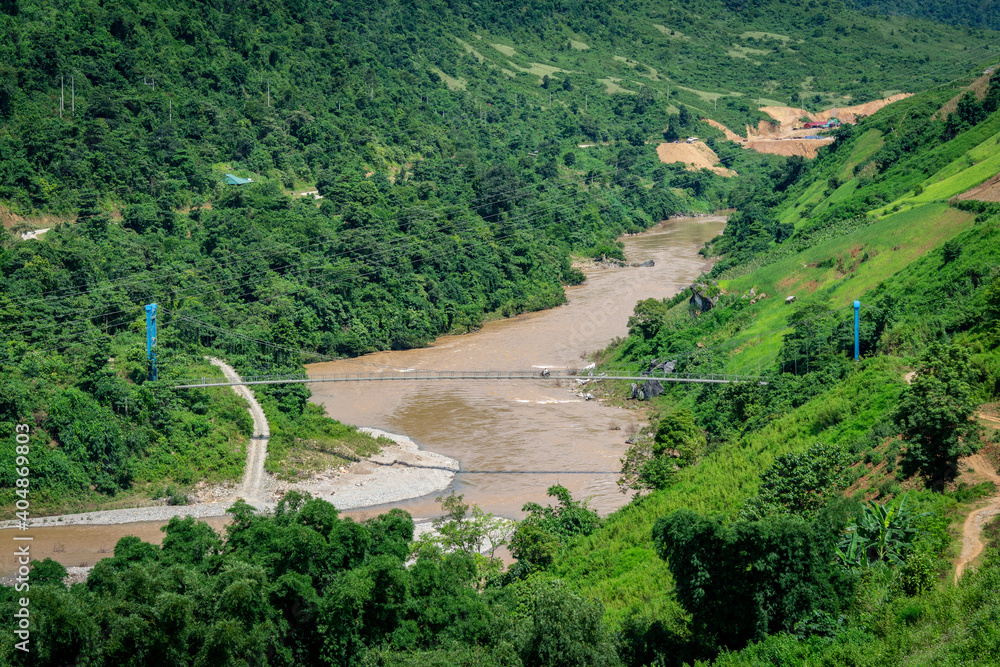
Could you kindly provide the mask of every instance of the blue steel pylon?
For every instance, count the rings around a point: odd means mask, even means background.
[[[145,305],[146,315],[147,349],[147,357],[149,365],[148,379],[152,381],[157,381],[156,348],[157,333],[156,324],[157,304],[156,303]]]
[[[854,358],[857,362],[859,358],[859,321],[860,301],[856,300],[853,302],[855,318],[854,319]]]

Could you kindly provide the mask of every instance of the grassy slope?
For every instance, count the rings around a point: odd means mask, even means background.
[[[735,513],[745,498],[756,492],[759,475],[780,455],[802,451],[816,441],[838,444],[848,444],[866,431],[872,423],[887,412],[904,387],[901,362],[882,358],[865,361],[846,381],[735,445],[721,449],[680,474],[677,484],[667,490],[653,494],[616,512],[599,531],[577,544],[561,560],[559,574],[578,583],[583,590],[600,598],[609,609],[609,617],[618,623],[632,612],[660,614],[667,610],[668,619],[680,612],[671,600],[670,576],[665,563],[655,555],[650,534],[654,521],[665,513],[684,507],[705,513]],[[841,420],[826,426],[831,405],[842,408]]]
[[[824,304],[834,310],[850,306],[855,299],[864,300],[865,293],[941,244],[972,228],[974,216],[941,203],[932,203],[892,214],[870,226],[820,242],[814,246],[761,268],[745,276],[720,282],[720,286],[732,294],[748,294],[750,289],[769,296],[744,310],[750,321],[734,337],[734,344],[723,348],[727,355],[726,367],[729,372],[751,373],[772,363],[776,358],[781,344],[782,332],[793,309],[784,302],[786,297],[794,295],[800,304]],[[704,340],[707,346],[726,342],[734,332],[723,330]],[[848,308],[838,316],[844,320],[852,318],[853,314]],[[833,259],[833,266],[821,269],[815,265]],[[679,313],[686,313],[686,303],[676,307]]]
[[[669,571],[653,552],[650,531],[657,517],[682,507],[709,513],[732,513],[755,491],[759,476],[778,455],[803,449],[817,441],[843,445],[855,440],[880,418],[889,414],[904,386],[902,376],[909,360],[883,356],[862,361],[848,379],[757,433],[712,453],[696,466],[680,472],[678,484],[633,503],[613,515],[602,529],[576,545],[560,561],[559,572],[607,604],[609,618],[619,624],[634,612],[660,619],[673,627],[681,627],[683,612],[672,599]],[[934,159],[941,155],[961,155],[927,178],[929,190],[936,181],[942,195],[909,202],[910,206],[848,234],[836,236],[742,276],[720,283],[730,294],[746,294],[752,287],[771,296],[741,311],[739,341],[762,334],[762,345],[735,345],[726,363],[728,371],[746,372],[772,361],[780,346],[781,333],[769,333],[785,325],[793,308],[784,304],[784,296],[795,294],[801,302],[826,304],[833,308],[848,306],[855,298],[866,302],[877,289],[912,295],[933,284],[943,270],[938,247],[957,236],[965,252],[951,273],[963,275],[975,267],[996,267],[1000,261],[1000,231],[994,223],[977,227],[972,214],[949,207],[940,200],[983,181],[984,172],[996,173],[989,148],[996,144],[994,124],[1000,120],[996,116],[954,141],[927,151]],[[864,132],[838,163],[828,165],[788,211],[816,202],[814,194],[826,188],[827,173],[847,174],[882,145],[878,132]],[[720,342],[734,333],[726,329],[704,339],[706,346]],[[987,351],[978,355],[983,367],[995,366],[997,353]],[[929,318],[938,294],[928,294],[917,305],[928,309]],[[819,268],[815,264],[833,258],[833,267]],[[841,187],[854,189],[854,178]],[[850,308],[841,316],[852,317]],[[864,464],[857,474],[866,475]],[[687,311],[683,303],[675,311]]]

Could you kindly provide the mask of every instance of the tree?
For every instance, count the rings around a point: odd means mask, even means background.
[[[557,537],[540,526],[537,522],[525,520],[519,523],[510,541],[510,553],[521,563],[543,569],[552,564],[554,558],[560,547],[560,543]]]
[[[220,552],[222,543],[218,535],[208,524],[195,521],[194,517],[188,516],[183,519],[175,516],[170,519],[169,523],[161,528],[165,535],[162,546],[161,557],[166,562],[172,562],[199,565],[207,558]]]
[[[426,545],[435,545],[447,552],[454,551],[468,554],[475,562],[479,580],[484,581],[502,572],[502,564],[495,554],[496,550],[507,543],[513,527],[512,522],[485,512],[478,506],[465,503],[463,494],[455,494],[453,490],[448,496],[438,496],[435,500],[441,504],[445,514],[431,521],[436,534],[423,534],[415,551],[421,552]]]
[[[705,436],[695,424],[693,412],[686,409],[680,409],[669,413],[660,420],[654,438],[640,437],[627,451],[622,460],[622,476],[617,482],[623,494],[630,490],[642,491],[663,489],[670,485],[677,471],[695,462],[706,445]]]
[[[922,515],[913,515],[906,503],[908,496],[904,496],[897,501],[880,505],[873,502],[864,505],[861,516],[858,521],[848,527],[837,546],[837,554],[844,566],[850,568],[867,567],[877,562],[883,562],[893,565],[903,565],[912,548],[916,530],[911,526],[912,520]]]
[[[684,130],[690,129],[691,124],[693,121],[693,117],[687,105],[681,103],[679,111],[678,122],[679,129]]]
[[[990,314],[993,318],[1000,318],[1000,277],[992,282],[985,292],[985,297],[987,309]]]
[[[737,650],[751,641],[758,641],[772,633],[792,630],[798,622],[817,613],[836,613],[850,597],[852,576],[834,565],[834,534],[818,523],[813,524],[794,516],[779,516],[760,521],[738,521],[728,526],[713,518],[703,517],[689,510],[679,510],[658,520],[654,526],[653,536],[658,554],[667,561],[675,582],[677,599],[692,616],[693,628],[701,645]]]
[[[821,443],[815,443],[805,453],[781,455],[761,476],[761,483],[757,495],[749,499],[740,513],[741,518],[757,520],[774,513],[790,513],[802,516],[817,510],[828,492],[836,488],[841,481],[841,473],[848,461],[845,453],[834,447]]]
[[[646,340],[654,338],[665,324],[667,320],[669,309],[669,303],[664,300],[650,298],[638,302],[634,308],[633,314],[628,321],[629,336],[639,336]]]
[[[582,597],[564,581],[542,573],[536,573],[492,593],[505,620],[506,634],[503,640],[514,645],[521,660],[507,661],[503,664],[522,664],[526,667],[573,667],[619,665],[614,643],[603,620],[603,610],[600,602]],[[462,664],[483,664],[477,661]]]
[[[921,359],[917,374],[901,398],[895,418],[903,433],[903,440],[909,443],[904,462],[911,473],[920,470],[927,478],[928,482],[949,479],[955,475],[959,458],[974,453],[977,449],[975,424],[969,420],[977,406],[972,397],[972,382],[977,375],[967,350],[956,344],[932,343]]]

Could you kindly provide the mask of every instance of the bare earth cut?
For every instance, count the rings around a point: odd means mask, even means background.
[[[959,196],[959,200],[973,200],[993,202],[1000,202],[1000,173],[984,183],[969,190]]]
[[[962,549],[956,562],[955,581],[957,582],[968,565],[974,561],[983,551],[985,546],[981,538],[982,529],[985,523],[992,518],[1000,514],[1000,495],[996,495],[989,499],[986,505],[970,513],[964,523],[962,531]],[[976,473],[992,482],[1000,489],[1000,477],[982,454],[974,454],[962,462],[971,466]]]
[[[696,141],[691,143],[662,143],[657,146],[657,153],[661,162],[669,164],[677,162],[684,163],[688,171],[696,171],[703,168],[708,169],[719,175],[729,177],[737,175],[735,171],[726,168],[720,165],[720,161],[716,153],[702,141]]]
[[[818,130],[801,128],[802,119],[815,122],[824,122],[834,118],[845,123],[856,123],[859,117],[870,115],[896,101],[909,97],[911,93],[900,93],[886,98],[848,107],[834,108],[814,113],[801,108],[782,106],[766,106],[759,109],[773,118],[775,122],[761,121],[756,128],[745,126],[746,139],[717,121],[705,119],[712,126],[723,131],[728,140],[740,143],[744,148],[763,153],[814,158],[821,147],[832,143],[833,137],[815,138]]]

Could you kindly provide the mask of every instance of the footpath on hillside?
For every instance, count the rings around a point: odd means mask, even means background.
[[[985,548],[981,534],[985,524],[1000,514],[1000,476],[983,454],[975,454],[963,460],[961,464],[970,466],[976,474],[988,481],[993,482],[997,490],[996,494],[987,500],[985,505],[969,513],[962,527],[962,547],[958,558],[955,562],[955,581],[957,582],[967,567],[979,557]],[[976,416],[981,420],[990,422],[990,426],[1000,430],[1000,419],[985,412],[981,412]]]
[[[247,447],[247,457],[243,479],[237,487],[233,499],[242,498],[252,505],[263,501],[265,487],[274,488],[274,479],[265,472],[264,465],[267,454],[267,445],[270,438],[269,424],[264,412],[251,390],[246,385],[232,385],[234,392],[249,403],[249,411],[253,421],[253,433]],[[221,360],[213,357],[207,357],[208,361],[221,369],[228,382],[238,382],[242,379],[233,368]]]

